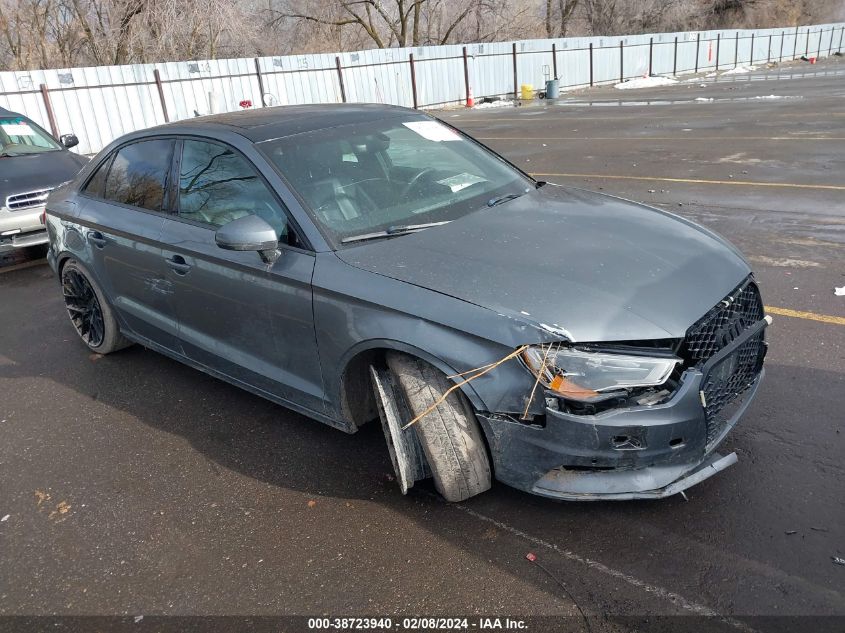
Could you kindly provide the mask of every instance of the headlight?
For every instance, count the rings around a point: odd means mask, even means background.
[[[665,382],[681,359],[674,357],[653,357],[589,351],[545,345],[528,347],[521,355],[523,361],[545,387],[567,398],[583,401],[600,400],[614,392],[635,387],[645,387],[661,385]]]

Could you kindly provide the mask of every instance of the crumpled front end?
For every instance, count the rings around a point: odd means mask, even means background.
[[[755,395],[764,375],[762,364],[767,349],[763,334],[770,320],[763,315],[763,305],[754,279],[750,277],[690,328],[678,351],[684,362],[669,394],[662,400],[645,396],[636,402],[605,409],[574,407],[553,390],[545,390],[546,413],[527,421],[515,416],[482,413],[478,416],[489,442],[497,480],[542,496],[568,500],[660,498],[676,494],[737,462],[735,454],[721,456],[715,451],[739,420]]]

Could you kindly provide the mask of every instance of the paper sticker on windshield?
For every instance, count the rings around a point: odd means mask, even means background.
[[[457,175],[437,181],[438,183],[449,187],[453,193],[455,193],[461,190],[479,182],[485,182],[487,179],[468,173],[462,173]]]
[[[0,127],[8,136],[35,136],[35,134],[31,127],[26,122],[15,122],[9,121],[7,122],[0,122]]]
[[[413,122],[404,122],[403,125],[415,132],[427,140],[438,142],[443,141],[454,141],[461,140],[461,137],[454,131],[442,124],[436,121],[415,121]]]

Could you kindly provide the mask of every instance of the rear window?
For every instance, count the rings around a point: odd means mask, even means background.
[[[106,200],[154,211],[162,210],[173,148],[173,140],[157,139],[130,144],[120,149],[116,154],[106,177],[103,195]],[[89,186],[93,184],[100,174],[96,174]]]
[[[109,168],[113,155],[110,155],[107,159],[102,162],[83,189],[84,192],[92,196],[99,197],[103,197],[105,188],[105,183]]]

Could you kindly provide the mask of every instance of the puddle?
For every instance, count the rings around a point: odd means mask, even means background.
[[[690,104],[705,104],[727,102],[750,102],[776,100],[800,100],[805,98],[800,95],[796,96],[774,95],[762,95],[750,97],[695,97],[680,99],[626,100],[579,101],[570,101],[558,102],[557,106],[581,107],[585,106],[600,107],[650,106]]]

